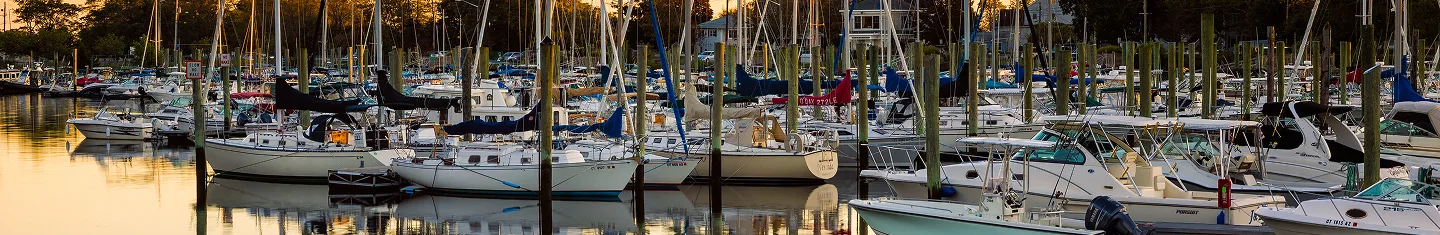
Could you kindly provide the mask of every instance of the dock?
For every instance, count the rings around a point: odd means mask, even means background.
[[[368,168],[354,168],[331,170],[328,172],[327,181],[332,192],[400,192],[397,189],[410,184],[385,167],[370,167]]]

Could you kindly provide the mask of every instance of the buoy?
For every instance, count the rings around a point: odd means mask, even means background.
[[[954,188],[950,186],[943,186],[940,190],[942,196],[945,197],[953,197],[957,195],[957,190]]]
[[[516,188],[522,188],[518,185],[507,181],[500,181],[504,184],[511,187]]]

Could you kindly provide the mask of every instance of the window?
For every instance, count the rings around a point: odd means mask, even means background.
[[[676,144],[677,140],[672,138],[673,139],[668,139],[667,144]]]
[[[1355,197],[1360,198],[1395,201],[1425,203],[1431,200],[1440,199],[1440,192],[1435,187],[1405,179],[1397,179],[1392,178],[1385,179],[1363,191]]]
[[[662,139],[660,138],[653,138],[653,139],[652,143],[656,143],[657,144],[662,142]]]
[[[486,96],[486,100],[489,101],[494,101],[494,99],[493,94],[487,94]]]
[[[838,130],[837,133],[838,135],[842,135],[849,136],[847,135],[852,135],[854,134],[848,131],[842,130]]]
[[[513,119],[513,117],[509,116],[504,116],[503,118],[502,116],[502,121],[506,121],[506,122],[514,120]]]
[[[532,163],[532,158],[525,157],[527,158],[522,158],[521,164],[528,164]]]
[[[487,115],[485,118],[486,121],[489,122],[497,122],[497,116],[491,115]]]
[[[1436,137],[1436,135],[1413,124],[1394,120],[1386,119],[1381,122],[1381,133],[1387,135],[1409,136],[1420,137]]]
[[[470,155],[467,160],[467,163],[475,164],[480,162],[482,158],[480,155]]]
[[[488,163],[495,164],[499,164],[500,162],[499,157],[497,156],[493,156],[493,155],[491,156],[487,156],[486,158],[486,162]]]

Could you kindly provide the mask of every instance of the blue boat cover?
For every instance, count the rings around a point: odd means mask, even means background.
[[[623,107],[615,109],[611,116],[601,123],[586,125],[558,125],[551,128],[555,131],[568,131],[574,133],[588,133],[598,130],[605,134],[607,137],[616,138],[622,137],[622,133],[624,124],[623,117]]]
[[[759,80],[755,79],[749,74],[743,70],[736,70],[736,78],[738,94],[752,97],[770,95],[788,94],[788,81],[782,80]],[[813,80],[801,79],[799,82],[798,93],[806,94],[814,92]],[[840,83],[840,80],[823,82],[820,84],[822,88],[829,89],[833,88]]]
[[[442,127],[445,132],[453,135],[476,134],[508,134],[512,133],[536,130],[539,125],[539,118],[537,113],[539,109],[538,106],[532,108],[530,112],[523,116],[515,120],[498,122],[488,122],[482,119],[478,119]]]
[[[1404,71],[1407,71],[1408,60],[1402,60],[1399,70],[1402,72],[1393,72],[1394,70],[1386,70],[1394,75],[1394,83],[1392,86],[1393,94],[1392,94],[1394,102],[1420,101],[1431,102],[1437,102],[1437,101],[1426,98],[1414,90],[1412,84],[1407,75]]]

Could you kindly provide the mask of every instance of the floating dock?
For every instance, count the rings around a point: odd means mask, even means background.
[[[332,192],[398,192],[398,189],[410,184],[386,167],[371,167],[369,168],[354,168],[331,170],[328,173],[327,180]]]

